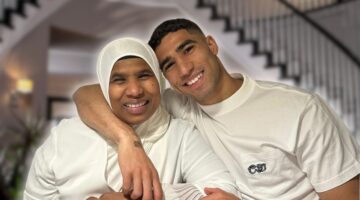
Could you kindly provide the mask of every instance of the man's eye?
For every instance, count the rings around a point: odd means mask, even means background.
[[[164,72],[165,70],[165,72],[169,70],[170,69],[172,69],[170,68],[174,66],[174,62],[169,62],[171,63],[166,64],[163,69]]]
[[[193,48],[193,46],[189,46],[184,49],[184,53],[187,54],[191,52]]]

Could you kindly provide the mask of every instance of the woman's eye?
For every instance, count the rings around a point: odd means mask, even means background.
[[[150,74],[151,73],[143,73],[145,74],[140,74],[139,77],[141,79],[146,79],[154,75]]]
[[[122,78],[114,78],[116,79],[112,79],[111,82],[114,83],[124,83],[126,80]]]

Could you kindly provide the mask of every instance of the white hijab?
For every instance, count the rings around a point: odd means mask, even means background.
[[[136,56],[142,58],[150,67],[154,73],[159,83],[160,87],[160,94],[164,89],[164,80],[160,71],[158,61],[154,52],[149,45],[142,41],[134,38],[121,38],[110,42],[102,49],[98,57],[97,66],[97,73],[102,92],[108,104],[111,106],[109,94],[109,89],[110,77],[112,69],[116,61],[123,57],[128,56]],[[145,151],[147,152],[151,149],[152,145],[166,133],[170,120],[170,116],[166,110],[160,105],[158,108],[150,118],[144,122],[138,125],[133,127],[135,131],[140,137],[142,141]]]

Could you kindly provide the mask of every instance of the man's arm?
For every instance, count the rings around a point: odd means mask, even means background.
[[[139,144],[140,140],[134,130],[115,116],[104,98],[99,85],[94,85],[84,86],[78,89],[73,96],[80,117],[84,122],[84,123],[93,128],[99,133],[113,141],[118,145],[118,159],[123,179],[123,190],[124,194],[131,194],[132,199],[143,197],[143,199],[150,199],[161,200],[163,195],[157,171],[143,149]]]
[[[105,193],[100,197],[98,198],[94,197],[90,197],[86,199],[88,200],[129,200],[129,198],[125,197],[123,193],[121,192],[107,192],[109,193]]]
[[[359,192],[359,176],[357,176],[345,183],[344,184],[330,190],[323,192],[319,193],[320,199],[323,200],[358,200],[360,199]]]
[[[200,200],[219,200],[217,199],[226,200],[240,200],[240,198],[236,196],[235,195],[228,192],[226,192],[218,188],[205,188],[205,190],[204,190],[207,196],[206,196]]]

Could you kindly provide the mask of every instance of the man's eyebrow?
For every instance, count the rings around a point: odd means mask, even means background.
[[[178,52],[184,49],[186,45],[194,43],[196,43],[196,41],[189,39],[187,40],[186,40],[182,43],[176,48],[176,52]]]

